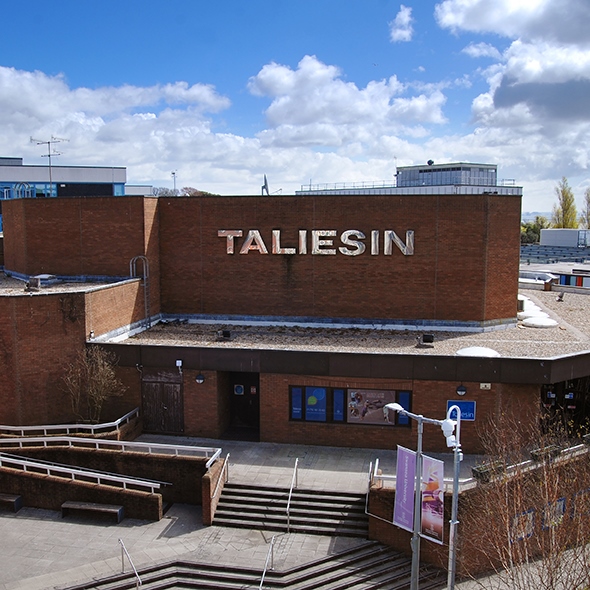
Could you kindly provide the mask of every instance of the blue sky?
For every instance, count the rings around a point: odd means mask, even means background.
[[[408,2],[381,0],[221,0],[207,2],[195,0],[44,1],[28,0],[3,5],[3,30],[0,53],[0,155],[22,157],[27,164],[46,164],[42,147],[29,143],[29,138],[67,137],[54,164],[127,166],[129,182],[172,187],[171,171],[177,171],[177,184],[223,194],[259,194],[264,173],[272,189],[290,195],[303,184],[391,180],[397,165],[455,161],[498,163],[500,178],[511,178],[524,188],[523,211],[550,211],[555,200],[554,187],[564,174],[571,182],[580,208],[588,186],[590,101],[590,4],[585,0],[455,0]]]

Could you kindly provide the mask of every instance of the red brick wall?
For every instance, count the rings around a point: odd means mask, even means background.
[[[150,316],[160,312],[160,265],[159,252],[160,248],[159,239],[159,226],[158,199],[154,198],[147,198],[143,200],[144,210],[144,255],[148,257],[149,270]],[[138,260],[136,267],[138,276],[142,276],[143,268]]]
[[[415,449],[417,433],[416,423],[412,421],[411,428],[391,425],[375,426],[363,424],[346,424],[293,421],[289,419],[289,385],[376,389],[407,389],[412,391],[412,412],[436,419],[445,419],[447,409],[447,400],[458,400],[455,390],[458,382],[376,380],[341,378],[322,378],[297,375],[275,375],[260,375],[260,441],[306,444],[313,440],[314,444],[335,446],[391,449],[400,444]],[[487,422],[502,411],[513,411],[517,408],[524,421],[529,416],[538,416],[539,393],[538,388],[531,386],[493,384],[492,390],[480,390],[480,383],[464,383],[468,391],[465,399],[476,401],[476,422],[463,421],[461,425],[461,441],[464,451],[471,454],[483,452],[480,440],[480,430]],[[425,425],[423,436],[423,450],[433,452],[448,452],[445,439],[437,426]]]
[[[450,196],[228,197],[160,199],[160,223],[162,274],[162,307],[165,312],[180,313],[267,315],[480,321],[515,317],[517,282],[507,280],[503,271],[518,268],[520,197],[469,196]],[[236,254],[226,254],[226,239],[218,237],[219,229],[259,230],[270,252],[272,229],[281,229],[282,247],[296,247],[299,229],[334,229],[340,234],[343,230],[358,229],[365,233],[367,250],[360,256],[282,255],[263,255],[256,251],[238,254],[244,238],[235,238]],[[415,255],[406,257],[395,247],[392,256],[372,256],[369,251],[370,231],[393,229],[405,242],[407,230],[415,230]],[[493,249],[488,242],[501,224],[506,228],[499,239],[494,238]],[[488,267],[488,257],[499,263]],[[335,238],[335,248],[342,244]]]
[[[138,282],[133,282],[89,292],[24,294],[20,296],[0,297],[0,341],[2,349],[0,356],[0,423],[11,425],[46,424],[73,421],[69,398],[63,389],[62,378],[64,368],[84,346],[88,334],[91,329],[98,335],[143,316],[143,295],[138,293]],[[129,388],[125,396],[105,405],[105,419],[117,418],[137,406],[139,401],[134,394],[138,389]],[[135,369],[130,369],[131,379],[137,378]]]
[[[65,363],[69,362],[84,342],[84,293],[79,293],[11,296],[0,298],[0,341],[3,345],[0,357],[0,423],[12,425],[43,424],[63,421],[66,416],[71,416],[69,399],[63,390],[61,379]]]
[[[161,487],[156,493],[160,494],[165,502],[179,502],[197,505],[201,505],[201,481],[207,470],[205,465],[208,459],[203,457],[162,454],[142,452],[125,452],[114,450],[73,448],[53,446],[49,448],[32,447],[16,448],[5,447],[7,452],[26,457],[45,460],[50,462],[144,479],[166,482],[172,485]]]
[[[95,338],[118,328],[126,326],[145,318],[144,292],[139,280],[115,284],[90,291],[85,294],[86,316],[86,336],[93,330]]]
[[[415,196],[356,196],[152,198],[136,197],[14,200],[5,202],[6,269],[28,274],[48,273],[71,275],[127,275],[131,258],[146,253],[150,260],[151,306],[158,310],[158,284],[161,290],[162,310],[168,313],[299,316],[323,317],[486,321],[515,317],[519,247],[520,197],[481,195]],[[296,247],[299,229],[308,229],[308,251],[311,252],[310,230],[359,230],[365,233],[367,250],[359,256],[298,254],[280,255],[238,252],[245,238],[235,239],[236,254],[226,254],[226,239],[217,236],[220,229],[259,230],[270,252],[272,229],[281,229],[282,247]],[[394,230],[405,243],[407,229],[415,232],[415,255],[406,257],[394,246],[393,254],[385,257],[381,240],[379,256],[370,255],[370,231]],[[338,237],[333,239],[335,249],[341,245]]]
[[[78,198],[20,199],[6,201],[3,207],[4,226],[7,245],[5,256],[5,269],[30,275],[45,273],[74,276],[89,275],[127,276],[129,272],[129,263],[132,258],[145,253],[143,197],[82,197]]]
[[[24,272],[22,269],[26,268],[27,254],[27,232],[25,210],[25,199],[16,199],[12,200],[6,200],[3,204],[3,224],[5,268],[9,268],[18,272]]]
[[[511,305],[514,309],[512,315],[516,313],[516,299],[510,298],[504,302],[507,293],[518,292],[518,283],[520,256],[515,256],[510,248],[503,247],[507,244],[517,244],[520,249],[520,224],[521,214],[520,207],[506,207],[504,197],[489,196],[487,205],[488,217],[486,254],[484,259],[487,287],[485,301],[485,311],[487,319],[499,317],[507,307],[509,312]],[[498,280],[499,276],[503,280]]]
[[[49,476],[2,467],[1,471],[2,485],[3,492],[22,496],[24,506],[60,511],[63,501],[77,501],[119,505],[124,507],[125,517],[157,521],[162,518],[162,495],[105,485],[99,485],[78,480],[69,480],[61,477]]]
[[[195,382],[195,378],[200,371],[184,370],[183,375],[183,387],[184,401],[185,435],[209,438],[218,438],[224,433],[219,407],[221,398],[218,394],[217,373],[212,371],[201,371],[206,380],[201,384]]]

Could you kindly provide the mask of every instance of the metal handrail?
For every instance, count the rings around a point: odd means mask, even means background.
[[[105,429],[114,429],[119,430],[121,424],[129,422],[133,417],[138,416],[140,412],[139,408],[135,408],[117,420],[112,422],[97,424],[68,424],[48,425],[26,426],[18,426],[0,425],[0,431],[20,432],[22,437],[27,432],[43,431],[46,436],[48,432],[60,430],[61,431],[65,430],[67,435],[71,432],[85,431],[89,431],[93,434],[97,431]]]
[[[126,548],[122,539],[119,537],[118,541],[121,546],[121,555],[122,569],[122,573],[125,573],[124,560],[124,556],[126,555],[129,562],[133,570],[134,574],[136,578],[136,589],[143,584],[140,577]]]
[[[270,571],[274,570],[274,544],[276,536],[275,534],[271,539],[269,550],[266,559],[264,569],[262,573],[261,580],[259,587],[259,590],[262,590],[266,573],[268,568],[269,558],[271,562]]]
[[[228,452],[225,459],[224,465],[218,479],[212,498],[216,498],[219,488],[220,484],[223,478],[224,473],[228,473],[224,482],[226,484],[229,479],[229,459],[230,453]]]
[[[292,497],[293,489],[297,487],[298,460],[296,457],[295,462],[294,470],[291,483],[288,499],[286,511],[287,517],[287,532],[290,532],[290,505]]]
[[[365,513],[368,513],[368,508],[370,492],[374,480],[373,477],[373,462],[370,462],[369,469],[369,473],[368,484],[365,502]],[[379,459],[376,459],[375,470],[375,474],[377,471],[377,467]]]
[[[80,479],[92,480],[99,484],[105,482],[122,484],[123,489],[127,489],[127,485],[150,489],[151,493],[167,483],[123,476],[79,468],[75,468],[22,457],[16,457],[8,455],[4,453],[0,453],[0,467],[7,466],[17,466],[22,467],[25,472],[35,470],[43,472],[47,475],[61,476],[65,475],[69,476],[72,481],[76,480],[76,475]]]
[[[156,443],[150,443],[77,437],[59,436],[47,436],[45,437],[0,438],[0,448],[4,446],[16,446],[20,448],[40,443],[44,447],[58,444],[70,447],[81,447],[98,449],[109,447],[120,451],[141,452],[160,454],[172,454],[176,456],[201,456],[209,458],[207,468],[220,456],[222,449],[213,447],[202,447]]]

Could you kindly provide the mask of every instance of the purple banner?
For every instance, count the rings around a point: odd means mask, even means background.
[[[428,539],[441,544],[443,543],[444,518],[444,462],[423,455],[422,469],[422,500],[421,535]]]
[[[396,488],[394,508],[393,523],[398,526],[411,532],[413,531],[414,499],[415,480],[416,474],[416,452],[407,449],[398,445],[397,450],[396,481]]]

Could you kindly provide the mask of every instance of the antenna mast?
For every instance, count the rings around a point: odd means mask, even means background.
[[[48,157],[49,178],[49,196],[51,197],[53,192],[52,187],[52,172],[51,157],[61,155],[61,153],[54,150],[52,152],[52,144],[57,143],[64,141],[68,141],[70,140],[51,136],[50,140],[45,141],[34,139],[31,135],[30,142],[39,145],[47,145],[48,153],[42,155],[42,157]]]
[[[270,196],[268,183],[266,174],[264,174],[264,183],[261,188],[261,193],[263,197],[265,192],[266,191],[267,196]]]

